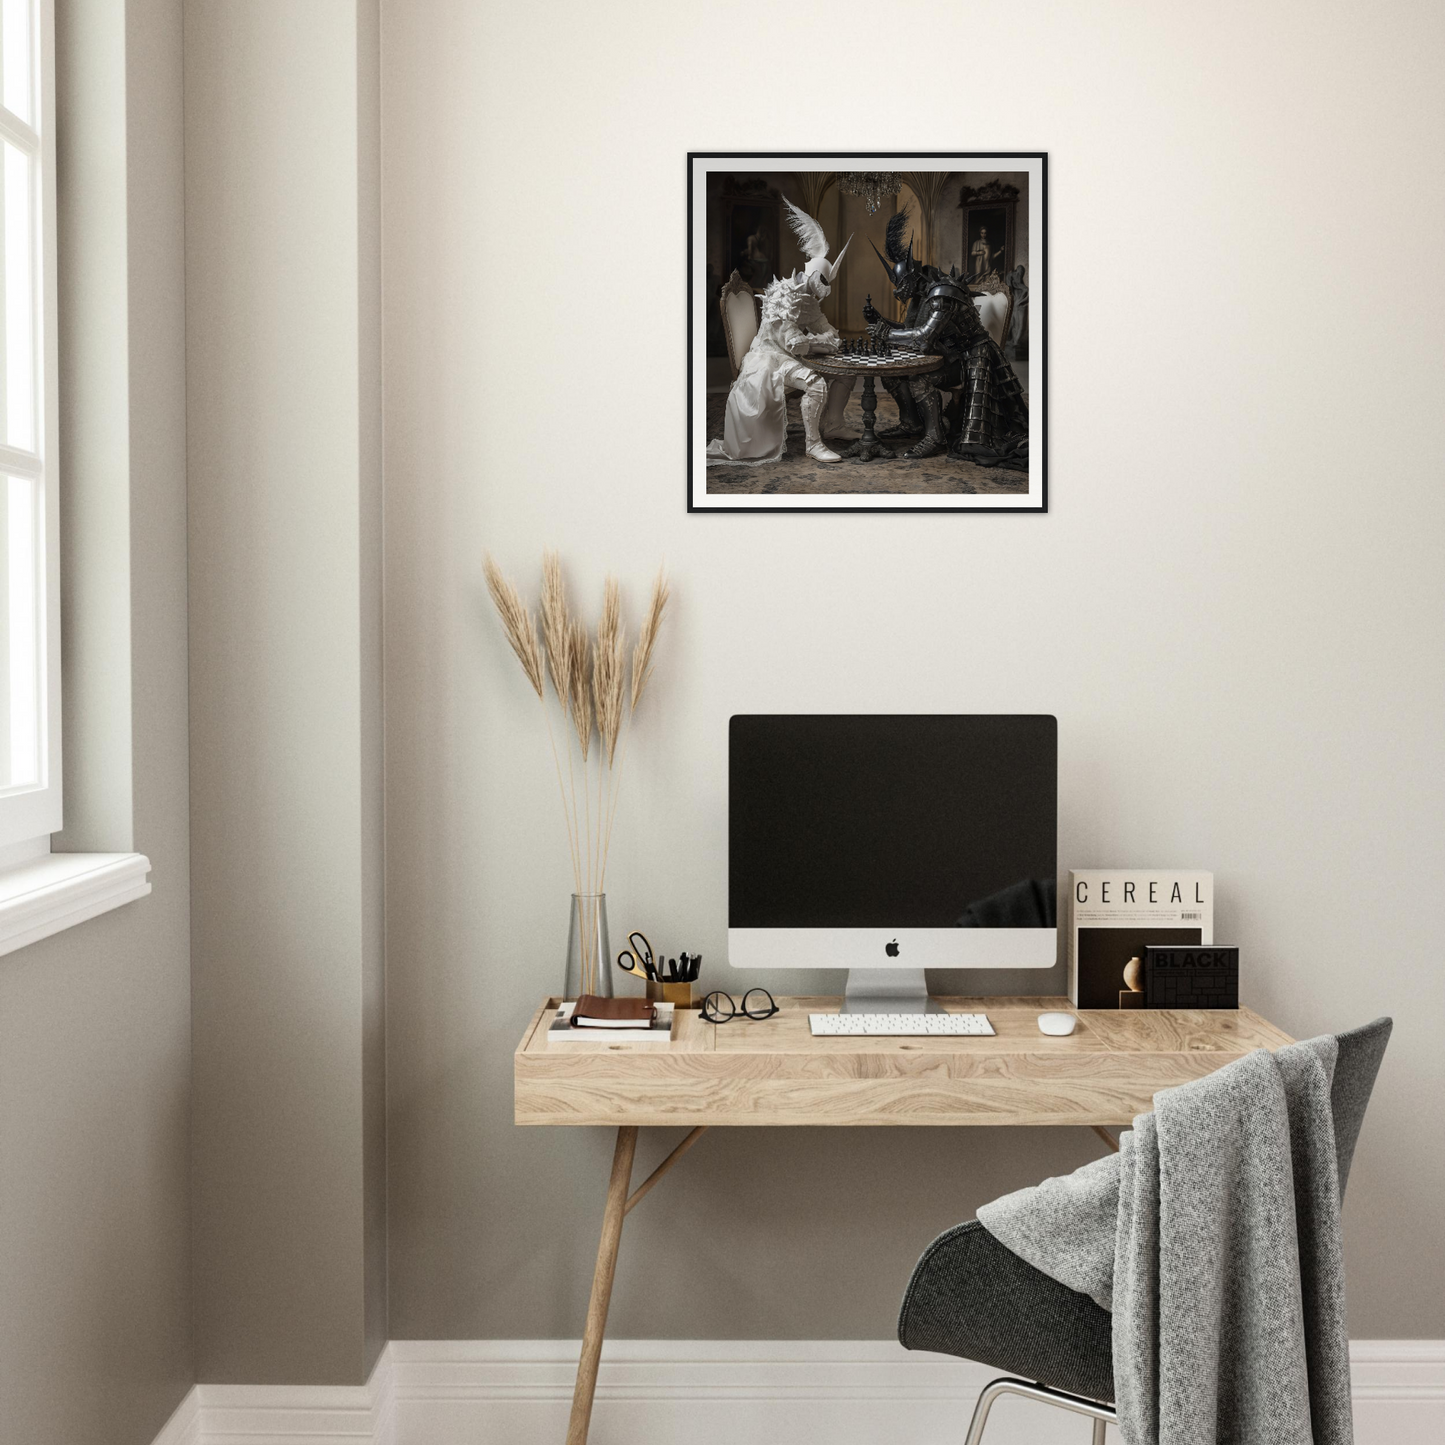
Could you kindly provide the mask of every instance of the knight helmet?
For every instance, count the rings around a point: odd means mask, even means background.
[[[903,231],[909,220],[909,213],[906,207],[889,218],[886,232],[884,252],[879,252],[875,243],[873,247],[893,283],[895,299],[908,300],[913,295],[924,278],[921,264],[914,259],[911,233],[906,250],[903,244]]]
[[[783,197],[789,211],[789,220],[798,238],[800,247],[807,259],[804,271],[805,285],[818,299],[826,298],[851,240],[851,236],[832,263],[827,260],[828,245],[821,224]]]

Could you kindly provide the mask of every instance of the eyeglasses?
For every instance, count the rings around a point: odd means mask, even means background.
[[[740,1009],[730,994],[720,991],[711,992],[702,1000],[701,1011],[704,1020],[717,1024],[725,1023],[741,1016],[756,1020],[762,1020],[774,1015],[780,1011],[772,995],[764,988],[758,987],[749,990],[743,997]]]

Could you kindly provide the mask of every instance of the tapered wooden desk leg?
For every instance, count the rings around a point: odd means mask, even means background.
[[[1121,1146],[1118,1139],[1102,1126],[1098,1125],[1090,1125],[1092,1131],[1115,1153],[1120,1152]]]
[[[618,1131],[597,1259],[583,1338],[566,1441],[566,1445],[586,1445],[600,1357],[624,1218],[638,1133],[636,1126],[622,1126]]]

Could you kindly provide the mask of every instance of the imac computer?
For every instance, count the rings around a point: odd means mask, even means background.
[[[736,715],[729,724],[729,962],[739,968],[847,968],[846,1011],[915,1012],[929,1008],[924,968],[1047,968],[1056,960],[1057,724],[1049,715]]]

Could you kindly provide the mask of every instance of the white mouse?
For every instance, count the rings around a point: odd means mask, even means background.
[[[1065,1036],[1073,1033],[1078,1022],[1075,1014],[1064,1012],[1044,1012],[1039,1015],[1037,1021],[1040,1031],[1046,1035],[1057,1036]]]

